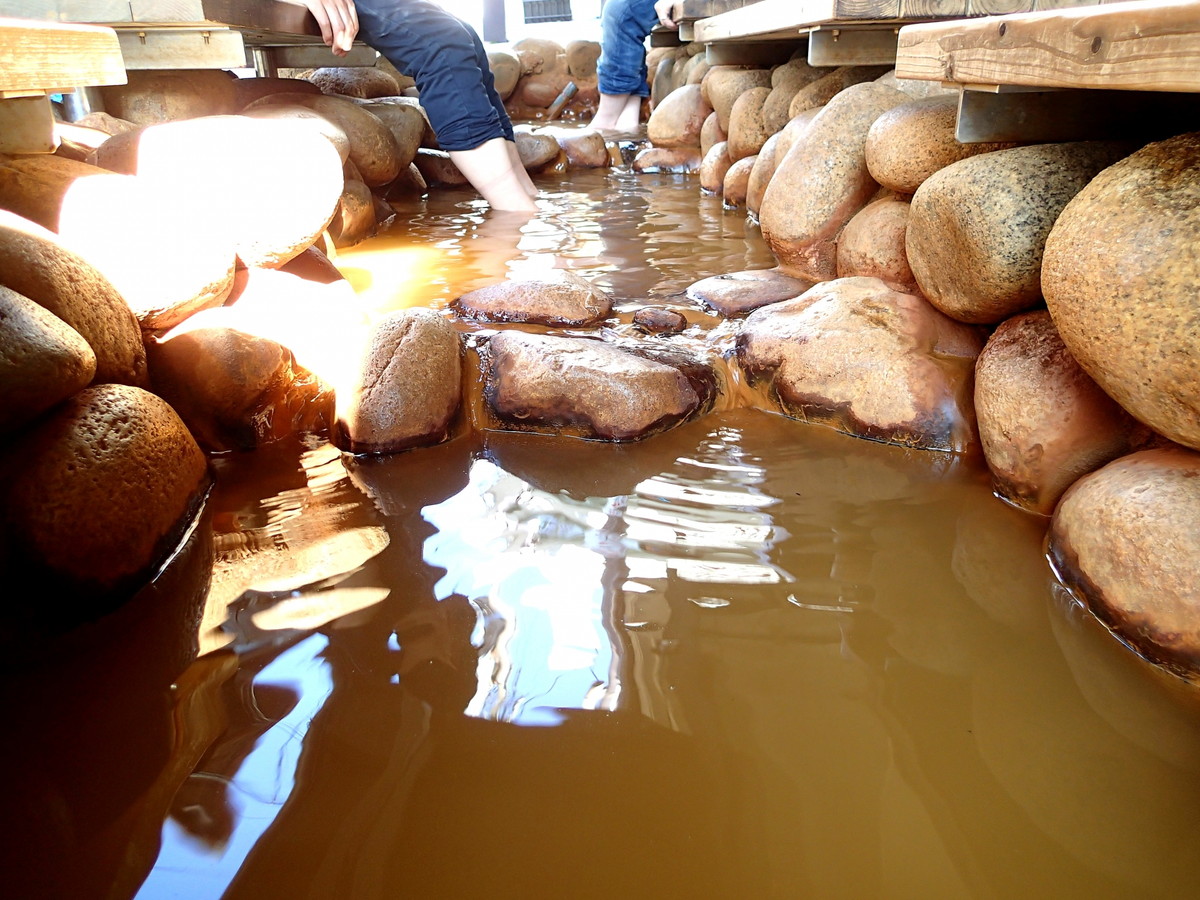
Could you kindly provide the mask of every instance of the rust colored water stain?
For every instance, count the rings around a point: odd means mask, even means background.
[[[730,403],[673,430],[627,446],[463,428],[449,443],[383,458],[353,459],[314,439],[218,458],[207,542],[116,618],[9,665],[1,687],[5,894],[15,897],[263,898],[964,897],[1192,897],[1200,872],[1193,841],[1200,785],[1200,710],[1194,694],[1138,661],[1058,591],[1043,556],[1044,523],[996,500],[978,460],[860,441],[821,427]],[[620,298],[620,330],[641,302],[681,311],[689,326],[667,341],[732,341],[732,330],[683,295],[696,279],[774,265],[757,231],[683,177],[570,171],[539,217],[519,227],[480,211],[468,193],[444,192],[405,212],[393,232],[344,253],[338,262],[379,312],[414,304],[446,307],[459,293],[539,265],[570,267]],[[208,600],[182,632],[173,609],[193,609],[196,595]],[[54,603],[35,589],[8,586],[19,602]]]

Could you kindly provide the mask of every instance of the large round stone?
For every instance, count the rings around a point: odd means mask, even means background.
[[[709,277],[696,282],[687,288],[686,294],[689,298],[726,317],[742,317],[763,306],[797,298],[814,285],[808,282],[792,277],[776,269],[765,269],[732,273]]]
[[[301,105],[281,103],[272,98],[269,102],[260,105],[258,102],[253,103],[240,114],[253,118],[271,120],[284,120],[301,123],[312,128],[332,143],[343,164],[349,159],[350,147],[349,137],[339,126],[313,110]],[[114,170],[136,172],[136,165],[126,168],[118,166],[108,166]],[[96,156],[103,158],[103,151]]]
[[[78,254],[64,246],[52,232],[8,212],[0,212],[0,283],[44,307],[79,333],[94,351],[96,359],[95,381],[145,386],[147,382],[146,355],[138,322],[130,306],[102,274]]]
[[[732,163],[728,150],[728,142],[723,141],[714,144],[703,158],[700,169],[700,187],[705,193],[720,195],[723,189],[724,179]]]
[[[1039,310],[1012,317],[1000,325],[989,339],[976,364],[975,405],[983,450],[998,494],[1011,503],[1032,512],[1049,515],[1065,490],[1079,477],[1134,449],[1135,441],[1146,437],[1144,430],[1084,372],[1067,351],[1047,311]]]
[[[305,78],[318,87],[322,93],[368,99],[380,97],[389,97],[399,95],[402,90],[396,79],[387,71],[381,68],[370,66],[335,66],[317,68]]]
[[[1041,267],[1046,238],[1061,210],[1097,173],[1128,152],[1128,145],[1111,142],[1075,142],[1013,148],[964,159],[936,172],[921,185],[913,196],[906,241],[909,263],[924,295],[944,313],[967,323],[994,323],[1036,305],[1042,300]]]
[[[822,282],[794,300],[779,302],[753,312],[746,320],[737,340],[737,358],[754,383],[769,385],[784,412],[806,421],[825,424],[858,437],[924,449],[968,451],[977,445],[971,391],[974,362],[982,343],[974,330],[943,315],[918,296],[896,292],[879,279],[859,277]]]
[[[736,209],[744,207],[748,193],[749,180],[758,156],[750,156],[738,160],[731,165],[725,175],[721,192],[724,208],[729,209]]]
[[[630,167],[636,172],[651,173],[694,174],[699,172],[702,160],[698,147],[667,148],[663,147],[649,147],[638,151]]]
[[[714,111],[707,116],[702,126],[700,136],[700,148],[702,156],[706,156],[713,145],[727,140],[727,135],[721,127]]]
[[[774,133],[775,129],[768,129],[763,116],[763,105],[770,93],[770,88],[758,87],[743,92],[734,103],[730,113],[729,138],[729,155],[733,162],[757,154],[769,136]]]
[[[28,423],[56,404],[90,384],[95,374],[95,354],[78,332],[38,304],[7,288],[0,287],[0,433],[8,433]]]
[[[127,84],[99,88],[104,109],[113,116],[141,125],[145,125],[204,116],[224,115],[234,112],[238,103],[237,79],[225,71],[212,69],[186,70],[164,69],[131,70],[127,72]]]
[[[521,76],[521,64],[516,55],[507,51],[493,49],[488,52],[489,65],[493,75],[495,88],[502,100],[507,100],[512,94],[516,87]]]
[[[234,111],[240,111],[250,104],[272,95],[293,93],[312,94],[321,93],[321,89],[310,81],[298,78],[287,78],[270,76],[239,78],[234,81],[235,95]]]
[[[391,132],[396,141],[400,169],[406,168],[415,158],[417,151],[423,144],[430,127],[425,114],[422,109],[407,98],[390,98],[386,100],[361,104],[363,108],[375,115]]]
[[[761,207],[762,200],[768,185],[774,173],[779,156],[778,147],[781,135],[777,133],[772,135],[764,144],[760,152],[754,158],[754,163],[747,184],[746,207],[748,212],[757,220]]]
[[[719,123],[725,132],[729,134],[731,113],[735,102],[746,91],[757,87],[769,88],[771,81],[771,72],[766,69],[719,65],[710,68],[703,79],[702,87],[709,103],[717,114]]]
[[[463,316],[480,321],[529,323],[560,327],[593,325],[608,317],[612,311],[612,300],[610,296],[579,276],[565,270],[555,270],[543,277],[515,279],[478,289],[463,295],[454,302],[454,307]]]
[[[654,110],[647,124],[647,133],[652,145],[661,148],[698,148],[700,144],[700,134],[705,121],[713,109],[703,98],[700,85],[686,85],[667,96]]]
[[[298,101],[338,125],[346,134],[350,142],[349,158],[361,172],[365,183],[372,187],[387,184],[397,176],[407,162],[402,163],[401,151],[391,129],[367,108],[346,98],[331,96],[302,96]]]
[[[852,217],[837,240],[837,277],[866,276],[879,278],[905,293],[917,293],[918,289],[906,256],[905,241],[910,205],[906,200],[889,197],[872,201]]]
[[[13,157],[0,156],[0,207],[53,231],[58,231],[61,208],[65,198],[77,182],[93,176],[107,174],[105,170],[89,163],[53,155]]]
[[[1195,248],[1200,245],[1200,133],[1194,132],[1149,145],[1099,174],[1070,202],[1055,223],[1047,242],[1042,278],[1046,301],[1068,349],[1092,378],[1133,415],[1175,442],[1200,450],[1200,307],[1197,303],[1200,267]]]
[[[852,85],[872,81],[888,71],[888,67],[874,66],[840,66],[806,84],[797,91],[788,107],[787,119],[793,119],[804,111],[826,105],[841,92]]]
[[[129,587],[130,580],[150,573],[175,546],[198,505],[207,482],[207,460],[173,409],[162,398],[126,384],[88,387],[65,402],[14,447],[6,466],[19,477],[10,480],[2,514],[12,559],[31,572],[46,572],[92,591],[105,592]]]
[[[575,79],[585,79],[594,78],[597,73],[597,65],[601,50],[601,46],[597,41],[585,40],[576,40],[568,43],[565,48],[566,62],[569,74]]]
[[[1184,449],[1152,449],[1125,456],[1084,477],[1066,492],[1054,514],[1049,537],[1049,554],[1060,579],[1125,643],[1150,661],[1191,680],[1200,678],[1200,519],[1200,454]]]

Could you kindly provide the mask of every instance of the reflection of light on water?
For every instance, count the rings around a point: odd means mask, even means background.
[[[235,809],[235,823],[229,840],[216,849],[191,837],[173,818],[165,820],[159,856],[137,895],[148,900],[171,896],[222,896],[253,848],[273,822],[294,788],[296,771],[308,725],[325,702],[334,685],[327,664],[321,656],[329,641],[322,635],[314,635],[282,653],[257,675],[254,685],[281,685],[300,698],[290,712],[263,734],[231,780],[229,798]]]
[[[377,312],[429,305],[429,295],[426,288],[439,277],[446,264],[446,253],[436,247],[398,244],[390,241],[368,242],[342,251],[337,254],[336,264],[366,306]]]

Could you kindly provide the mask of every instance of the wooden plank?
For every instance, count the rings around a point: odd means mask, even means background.
[[[88,24],[131,20],[129,0],[0,0],[0,16],[25,19]]]
[[[127,79],[116,33],[110,28],[88,25],[67,25],[58,23],[11,19],[0,19],[0,91],[19,91],[97,85],[124,84]]]
[[[319,36],[320,32],[315,20],[300,0],[48,0],[0,0],[0,15],[40,20],[119,26],[140,25],[144,26],[203,25],[226,26],[249,32],[262,32],[307,38]]]
[[[702,42],[751,38],[795,36],[806,26],[852,20],[896,18],[901,0],[761,0],[751,6],[734,10],[698,21],[694,24],[693,39]]]
[[[1200,0],[1157,0],[1153,2],[1125,2],[992,18],[908,25],[900,29],[896,75],[900,78],[988,84],[1164,91],[1200,91]]]
[[[714,16],[758,2],[760,0],[678,0],[673,7],[677,17],[674,21],[693,21]]]
[[[900,7],[898,17],[904,19],[917,19],[947,17],[962,17],[968,14],[969,0],[900,0]]]

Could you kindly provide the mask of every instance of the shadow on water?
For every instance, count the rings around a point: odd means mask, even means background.
[[[725,410],[636,444],[617,445],[488,432],[389,457],[351,459],[312,439],[219,459],[205,547],[158,589],[195,608],[185,640],[146,605],[103,633],[97,651],[66,665],[52,651],[6,681],[6,877],[22,896],[182,898],[565,897],[1191,897],[1200,869],[1193,838],[1200,784],[1200,718],[1193,694],[1147,669],[1057,593],[1042,554],[1044,524],[996,501],[977,461],[871,443],[760,411]],[[413,212],[410,226],[345,255],[348,268],[394,251],[414,264],[445,248],[462,266],[403,285],[372,269],[368,293],[390,283],[378,306],[449,303],[455,293],[546,254],[604,282],[617,296],[673,299],[694,279],[771,263],[754,230],[661,175],[625,184],[623,174],[583,173],[567,183],[514,249],[464,250],[479,211],[453,194]],[[560,227],[579,194],[592,205]],[[596,212],[605,178],[617,180],[611,198]]]

